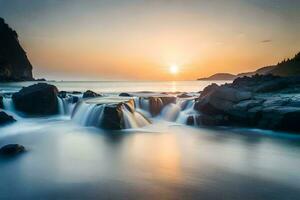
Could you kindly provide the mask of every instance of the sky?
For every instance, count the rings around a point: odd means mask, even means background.
[[[0,0],[0,17],[4,18],[8,24],[18,32],[20,41],[34,67],[34,77],[61,80],[193,80],[219,72],[237,73],[251,71],[264,66],[274,64],[285,58],[291,57],[300,50],[300,0],[171,0],[27,0]],[[177,73],[172,73],[171,67],[177,66]]]

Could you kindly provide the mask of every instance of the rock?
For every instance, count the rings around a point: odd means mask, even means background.
[[[130,112],[134,112],[135,107],[134,106],[134,102],[132,99],[127,101],[115,104],[109,104],[105,105],[103,112],[102,124],[99,126],[105,129],[113,130],[117,130],[124,129],[125,127],[124,117],[122,109],[122,106],[125,106]]]
[[[58,93],[58,89],[55,86],[44,83],[39,83],[26,87],[25,87],[18,92],[13,94],[12,98],[16,109],[30,115],[47,115],[58,114],[58,101],[57,97]]]
[[[299,121],[300,117],[300,108],[292,107],[277,106],[273,107],[270,107],[262,109],[261,118],[258,124],[259,128],[278,130],[289,131],[296,132],[300,132],[300,125]]]
[[[3,111],[0,111],[0,125],[4,125],[15,122],[16,120],[11,116],[7,114]]]
[[[62,98],[66,98],[67,96],[67,92],[65,91],[59,91],[58,96],[58,97]]]
[[[116,130],[123,129],[124,127],[123,118],[123,114],[120,105],[106,105],[103,112],[103,118],[101,127],[105,129]]]
[[[77,91],[73,91],[70,93],[75,94],[82,94],[82,92]]]
[[[195,105],[195,109],[206,114],[218,114],[225,113],[233,108],[233,105],[243,100],[246,100],[251,98],[252,96],[251,92],[247,92],[238,90],[227,86],[223,86],[219,87],[216,87],[201,98],[202,97],[199,98]]]
[[[3,96],[0,96],[0,108],[3,109],[4,107],[3,100]]]
[[[227,116],[221,115],[201,115],[197,118],[196,119],[198,120],[198,124],[201,124],[207,126],[223,126],[230,125],[230,123]]]
[[[265,83],[263,83],[257,86],[254,90],[254,92],[264,93],[269,92],[275,92],[279,90],[282,90],[288,87],[288,82],[283,79],[279,79],[277,80],[269,81]]]
[[[26,53],[21,46],[19,42],[17,33],[7,25],[4,21],[4,19],[0,18],[0,75],[0,82],[11,81],[30,81],[34,80],[32,74],[32,66],[27,58]]]
[[[152,116],[156,116],[160,113],[164,106],[165,106],[171,103],[175,103],[176,101],[176,97],[170,96],[163,96],[159,97],[150,97],[148,98],[149,102],[149,106],[150,112]]]
[[[128,93],[120,93],[119,96],[124,97],[132,97],[132,95]]]
[[[205,96],[209,94],[213,91],[219,87],[217,84],[214,83],[210,85],[204,88],[205,89],[201,92],[200,93],[200,98]]]
[[[6,145],[1,148],[0,149],[0,154],[3,155],[8,156],[19,154],[25,152],[25,147],[21,145],[17,144],[10,144]]]
[[[181,93],[183,94],[180,94],[176,97],[181,98],[189,98],[193,96],[191,96],[186,93]]]
[[[90,98],[97,97],[101,97],[102,95],[96,93],[90,90],[87,90],[87,91],[83,93],[83,98]]]

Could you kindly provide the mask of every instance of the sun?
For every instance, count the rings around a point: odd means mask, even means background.
[[[169,70],[171,74],[177,74],[178,72],[178,66],[177,65],[173,65],[169,67]]]

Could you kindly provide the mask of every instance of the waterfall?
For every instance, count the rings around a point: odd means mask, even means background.
[[[4,109],[10,111],[11,112],[15,112],[15,109],[14,104],[12,98],[4,97],[3,99],[3,103]]]
[[[132,128],[136,128],[145,126],[150,124],[150,122],[140,113],[136,111],[133,112],[133,113],[128,110],[124,105],[122,105],[122,109],[124,121],[124,124],[126,129]]]
[[[182,102],[183,105],[183,103],[187,105],[184,106],[184,108],[179,114],[177,118],[176,122],[184,124],[188,123],[187,122],[188,117],[192,116],[194,120],[195,123],[197,121],[196,118],[199,114],[198,112],[194,110],[194,106],[195,102],[194,100],[186,100],[186,102]]]
[[[57,97],[58,102],[59,114],[64,115],[66,114],[64,103],[64,99],[62,99],[59,97]]]
[[[80,101],[73,112],[72,116],[72,120],[77,123],[84,126],[88,126],[101,127],[104,115],[103,115],[106,104],[99,104],[101,105],[91,103],[87,103],[84,101]],[[120,119],[124,124],[124,128],[128,129],[131,128],[137,128],[145,126],[151,123],[140,113],[136,111],[131,112],[125,105],[121,106],[122,115],[122,119]]]
[[[171,103],[167,105],[166,105],[161,112],[161,116],[165,119],[169,121],[175,121],[177,118],[181,110],[180,104],[179,103],[173,104],[175,103]]]
[[[151,117],[149,105],[149,100],[141,97],[135,97],[134,99],[136,111],[140,113],[146,117],[149,118]]]

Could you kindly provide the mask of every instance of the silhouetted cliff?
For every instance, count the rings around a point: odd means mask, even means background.
[[[18,37],[17,33],[6,24],[3,18],[0,18],[0,82],[9,81],[25,81],[34,80],[32,74],[32,66],[27,57],[25,52],[19,43]]]

